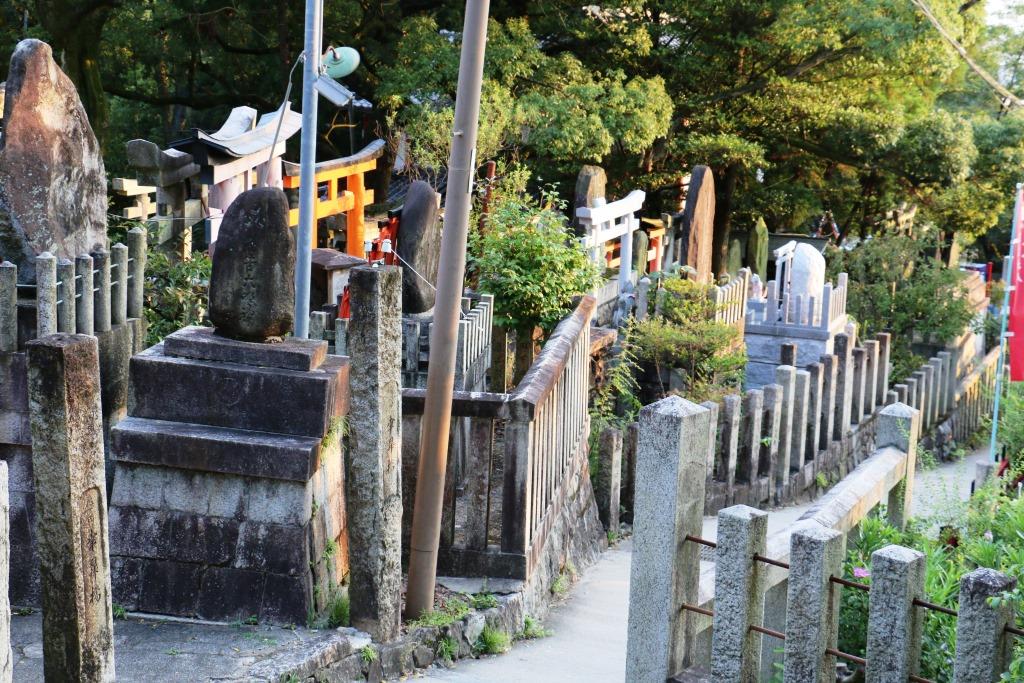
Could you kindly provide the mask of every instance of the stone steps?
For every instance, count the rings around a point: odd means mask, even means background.
[[[128,417],[120,422],[111,432],[113,457],[119,462],[163,466],[181,469],[301,482],[306,482],[317,469],[322,442],[318,438],[136,417]]]

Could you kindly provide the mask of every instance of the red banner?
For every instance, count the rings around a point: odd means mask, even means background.
[[[1005,281],[1012,283],[1008,324],[1009,337],[1008,342],[1011,381],[1024,381],[1024,249],[1022,243],[1024,236],[1024,188],[1018,187],[1013,218],[1013,238],[1017,244],[1011,243],[1011,268],[1010,277],[1004,277]]]

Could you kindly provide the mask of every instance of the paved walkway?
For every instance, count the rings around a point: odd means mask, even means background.
[[[631,544],[628,540],[604,554],[597,564],[586,571],[565,602],[553,609],[545,625],[553,633],[548,638],[516,644],[507,655],[458,662],[453,669],[432,668],[421,676],[421,680],[466,683],[570,683],[578,681],[592,683],[620,683],[624,680]],[[970,492],[976,462],[986,457],[987,447],[957,462],[945,463],[934,469],[918,472],[916,477],[913,510],[915,516],[957,517]],[[769,511],[768,535],[792,525],[809,507],[809,503]],[[705,517],[702,536],[714,540],[717,536],[717,517]]]

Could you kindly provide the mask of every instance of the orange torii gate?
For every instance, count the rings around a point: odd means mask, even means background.
[[[345,213],[347,229],[346,240],[346,253],[361,258],[365,258],[365,207],[374,202],[374,191],[365,187],[364,174],[377,168],[377,161],[383,154],[385,142],[377,139],[354,155],[317,163],[315,177],[318,188],[323,185],[327,190],[318,192],[315,204],[315,222],[323,218]],[[283,188],[296,190],[300,185],[300,168],[298,163],[285,161],[283,165]],[[291,209],[290,214],[290,226],[298,225],[298,209]]]

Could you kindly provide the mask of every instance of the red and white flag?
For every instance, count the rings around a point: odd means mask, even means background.
[[[1011,241],[1011,250],[1010,277],[1004,278],[1008,283],[1012,283],[1008,323],[1008,343],[1011,381],[1024,381],[1024,187],[1018,186],[1016,195],[1012,234],[1015,238],[1016,244]]]

